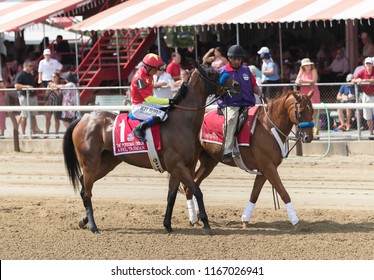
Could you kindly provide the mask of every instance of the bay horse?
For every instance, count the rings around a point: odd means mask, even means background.
[[[229,78],[222,81],[220,74],[210,67],[204,67],[197,65],[188,82],[181,87],[174,99],[176,103],[175,108],[168,113],[168,119],[160,125],[160,130],[162,149],[157,152],[163,169],[170,173],[166,212],[163,224],[168,232],[172,232],[171,221],[173,208],[178,187],[182,181],[196,198],[201,212],[201,219],[204,225],[203,234],[211,234],[211,231],[204,205],[202,192],[194,182],[194,169],[197,160],[198,136],[203,119],[207,97],[212,93],[219,95],[234,94],[238,92],[238,84]],[[95,222],[91,197],[94,182],[104,177],[118,165],[123,162],[143,168],[152,169],[147,153],[139,153],[114,156],[113,149],[112,131],[116,114],[108,112],[92,112],[75,121],[67,128],[63,141],[63,151],[66,170],[75,190],[77,190],[80,181],[81,187],[80,194],[87,214],[79,223],[79,227],[85,228],[87,224],[93,233],[100,233]],[[185,108],[185,110],[178,110],[178,108]]]
[[[307,95],[303,95],[297,92],[288,92],[269,102],[268,106],[259,108],[255,131],[251,138],[250,146],[240,146],[239,149],[243,162],[248,171],[255,170],[261,172],[256,175],[251,194],[248,202],[242,215],[243,228],[247,227],[259,195],[266,180],[272,185],[286,205],[286,209],[290,220],[295,229],[297,229],[299,220],[295,211],[291,203],[291,199],[284,186],[277,170],[285,155],[282,155],[280,146],[273,134],[272,129],[277,131],[282,143],[288,145],[289,135],[294,125],[298,127],[297,133],[294,138],[297,142],[301,139],[303,143],[310,143],[313,139],[313,111],[311,100],[314,91],[310,91]],[[202,182],[213,170],[222,159],[222,146],[218,144],[205,142],[201,142],[201,153],[199,157],[200,165],[195,174],[195,182],[199,187]],[[190,224],[197,223],[197,208],[195,212],[189,213]],[[184,188],[185,193],[188,201],[193,197],[189,190]],[[234,159],[227,163],[227,165],[236,166]]]

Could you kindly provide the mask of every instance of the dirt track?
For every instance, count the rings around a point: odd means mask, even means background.
[[[61,155],[19,154],[0,154],[0,259],[7,259],[374,259],[374,176],[373,169],[374,157],[343,157],[288,159],[282,164],[279,170],[285,185],[289,192],[301,221],[301,231],[295,234],[287,218],[283,203],[280,210],[274,211],[270,185],[266,184],[258,202],[249,229],[242,230],[240,220],[241,214],[249,195],[254,176],[238,169],[219,165],[214,172],[202,185],[206,206],[214,234],[210,236],[203,236],[200,227],[189,227],[185,199],[178,195],[172,222],[175,232],[170,235],[164,233],[162,222],[166,204],[167,184],[166,174],[158,174],[154,171],[141,169],[124,164],[95,185],[93,201],[96,220],[102,234],[95,237],[90,231],[77,229],[77,221],[85,214],[79,195],[75,194],[66,177]]]

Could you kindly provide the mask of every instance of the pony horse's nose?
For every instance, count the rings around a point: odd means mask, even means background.
[[[303,143],[307,143],[311,142],[311,138],[306,134],[302,137],[302,141]]]

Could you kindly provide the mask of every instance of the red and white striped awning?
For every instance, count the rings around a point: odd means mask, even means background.
[[[129,0],[89,18],[75,25],[70,29],[80,31],[103,30],[130,29],[169,26],[190,26],[245,23],[268,23],[299,22],[325,20],[334,20],[363,19],[374,18],[374,7],[373,0]]]
[[[13,1],[5,0],[0,0],[0,32],[21,30],[33,24],[43,22],[48,18],[59,16],[74,11],[78,12],[96,5],[97,0],[11,0]]]

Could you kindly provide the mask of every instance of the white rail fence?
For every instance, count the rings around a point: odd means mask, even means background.
[[[9,112],[17,112],[22,111],[31,112],[35,111],[40,112],[72,111],[82,112],[101,111],[130,111],[131,107],[132,106],[119,104],[120,105],[93,105],[61,106],[47,106],[49,105],[41,106],[0,106],[0,111]],[[365,109],[367,108],[374,109],[374,103],[333,103],[321,103],[317,104],[313,104],[313,108],[319,110],[323,114],[327,115],[330,120],[330,116],[331,110],[344,109],[356,109],[356,115],[357,129],[351,139],[361,140],[362,133],[361,130],[361,115],[359,110]],[[78,90],[86,89],[102,91],[105,90],[113,90],[119,93],[116,95],[112,94],[108,96],[115,96],[118,100],[119,95],[123,97],[124,100],[128,98],[124,93],[128,90],[128,87],[95,87],[90,88],[78,88]],[[297,89],[296,88],[301,86],[294,84],[280,84],[278,85],[261,85],[263,88],[268,86],[270,87],[279,86]],[[358,90],[358,86],[355,86],[355,90],[356,102],[360,100],[361,94]],[[343,85],[340,83],[332,83],[328,84],[316,84],[320,86],[338,86]],[[26,88],[27,96],[31,90],[44,90],[44,88]],[[30,122],[28,122],[28,136],[31,136],[31,131]],[[207,110],[212,110],[216,108],[215,104],[207,107]],[[16,91],[13,89],[1,89],[1,91]],[[330,138],[334,141],[334,136]],[[331,124],[330,130],[332,128]]]

